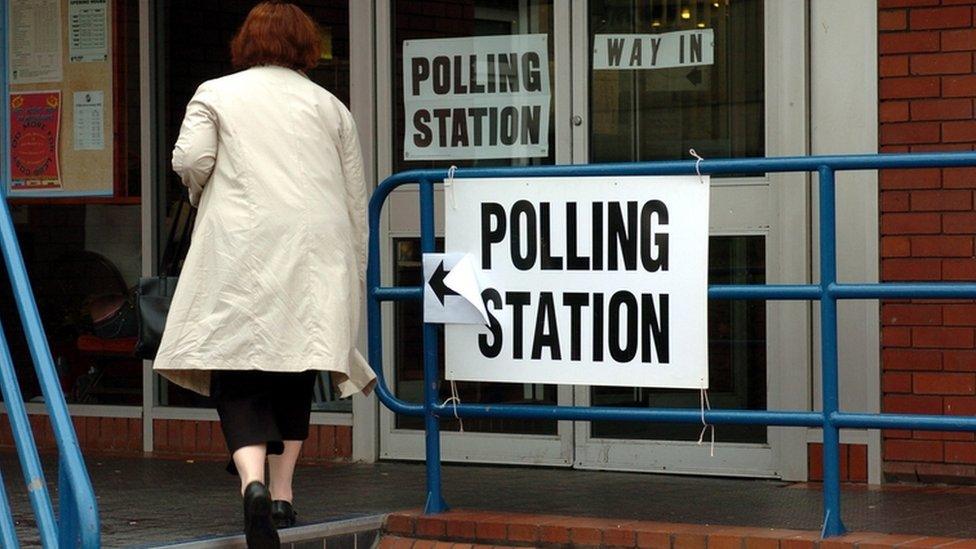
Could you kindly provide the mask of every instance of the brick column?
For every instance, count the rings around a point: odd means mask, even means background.
[[[974,119],[976,32],[976,0],[879,0],[879,95],[880,151],[886,152],[972,151],[976,142],[976,123]],[[881,267],[882,281],[976,281],[976,257],[974,253],[976,168],[886,171],[880,175]],[[976,406],[976,306],[970,302],[918,301],[882,303],[882,373],[883,411],[934,414],[975,414]],[[885,431],[883,453],[885,474],[899,478],[976,483],[976,442],[972,433]]]

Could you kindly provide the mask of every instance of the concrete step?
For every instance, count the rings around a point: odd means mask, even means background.
[[[279,530],[282,549],[374,549],[378,544],[385,518],[383,514],[305,525]],[[150,547],[170,549],[242,549],[247,547],[243,535],[203,538],[174,544],[154,545]]]
[[[684,524],[565,516],[521,514],[490,511],[457,510],[437,515],[425,516],[420,511],[400,512],[388,515],[380,542],[380,549],[406,549],[494,547],[591,547],[677,549],[880,549],[890,547],[936,547],[950,549],[976,549],[976,540],[915,535],[898,535],[863,532],[852,533],[822,541],[819,532],[753,527]]]

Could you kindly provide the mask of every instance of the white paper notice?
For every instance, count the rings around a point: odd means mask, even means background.
[[[404,160],[519,158],[545,157],[549,154],[550,106],[551,94],[547,34],[534,34],[440,39],[408,40],[403,42],[404,104],[407,125],[404,136]]]
[[[470,254],[424,253],[423,257],[424,287],[424,321],[428,323],[442,323],[487,325],[488,315],[481,297],[481,282]]]
[[[105,149],[104,126],[103,122],[104,116],[104,95],[102,91],[82,91],[73,93],[73,124],[74,150],[101,150]]]
[[[482,289],[471,253],[464,255],[445,277],[444,282],[446,286],[465,299],[468,303],[476,308],[485,326],[490,322],[481,294]]]
[[[62,77],[61,18],[60,0],[10,0],[10,29],[9,42],[11,83],[18,84],[61,81]]]
[[[714,61],[714,33],[712,28],[656,34],[598,34],[594,36],[593,49],[593,69],[627,70],[646,69],[661,69],[712,65]]]
[[[105,61],[108,56],[107,7],[107,0],[69,0],[69,23],[70,27],[69,42],[69,58],[71,62],[82,62]]]

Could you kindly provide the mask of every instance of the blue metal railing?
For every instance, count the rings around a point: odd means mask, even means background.
[[[976,431],[976,417],[927,415],[850,413],[839,410],[837,331],[837,301],[841,299],[976,298],[976,283],[873,283],[855,284],[837,283],[836,252],[835,175],[836,171],[976,166],[976,153],[900,154],[705,160],[700,163],[701,174],[724,175],[784,172],[816,172],[819,178],[820,266],[819,284],[773,285],[726,285],[709,287],[710,299],[819,300],[821,311],[821,358],[822,394],[821,411],[800,411],[712,410],[704,412],[706,422],[714,424],[753,424],[771,426],[817,427],[823,430],[823,537],[843,534],[840,502],[839,429],[901,429],[958,431]],[[447,169],[431,169],[398,173],[388,178],[374,191],[369,208],[369,264],[367,276],[369,360],[378,377],[376,391],[381,401],[396,414],[424,417],[426,430],[427,513],[437,513],[447,509],[441,493],[439,420],[440,416],[517,418],[584,421],[611,420],[693,423],[703,421],[700,409],[636,409],[632,408],[497,404],[473,404],[447,405],[437,402],[439,384],[437,325],[423,324],[424,403],[409,403],[396,398],[384,381],[382,362],[381,301],[422,300],[423,287],[382,287],[380,281],[379,225],[382,208],[391,190],[405,184],[420,184],[421,249],[424,253],[435,252],[434,209],[434,184],[447,178]],[[695,175],[695,160],[640,163],[458,169],[455,178],[662,175]]]
[[[56,518],[16,374],[2,326],[0,326],[0,387],[38,528],[43,547],[100,547],[99,517],[94,492],[83,459],[31,288],[6,199],[0,207],[0,245],[13,292],[59,452],[58,505],[60,521]],[[8,165],[9,120],[6,116],[10,98],[7,77],[8,49],[0,46],[0,95],[3,99],[4,115],[0,117],[0,180],[3,196],[6,197],[9,170]],[[8,498],[0,477],[0,545],[5,548],[17,548],[18,542]],[[8,2],[0,0],[0,44],[7,45],[8,19]]]

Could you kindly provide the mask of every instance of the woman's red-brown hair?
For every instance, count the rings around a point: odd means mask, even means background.
[[[242,26],[231,42],[232,65],[237,69],[245,69],[259,65],[277,65],[299,70],[308,70],[314,68],[319,61],[321,44],[317,27],[313,20],[299,7],[291,3],[275,1],[265,1],[258,4],[251,10]]]

